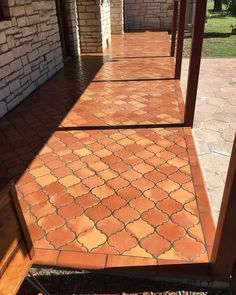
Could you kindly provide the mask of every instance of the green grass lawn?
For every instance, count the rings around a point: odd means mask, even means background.
[[[236,57],[236,35],[231,35],[232,25],[236,25],[236,21],[235,17],[229,15],[224,11],[221,13],[215,13],[211,12],[213,5],[213,1],[208,3],[208,18],[205,26],[205,30],[203,48],[203,57]],[[184,56],[189,56],[190,49],[191,45],[191,36],[187,32],[184,44]]]

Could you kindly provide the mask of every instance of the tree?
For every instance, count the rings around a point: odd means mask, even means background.
[[[222,10],[222,0],[214,0],[214,6],[213,11],[216,12],[221,12]]]

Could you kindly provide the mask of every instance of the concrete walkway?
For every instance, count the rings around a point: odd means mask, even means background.
[[[230,156],[236,128],[236,59],[228,58],[220,58],[216,59],[203,59],[202,61],[199,86],[194,128],[194,134],[197,146],[197,150],[211,203],[215,222],[217,222],[222,199],[225,181],[227,173]],[[185,97],[187,75],[189,60],[184,58],[183,62],[182,83]]]

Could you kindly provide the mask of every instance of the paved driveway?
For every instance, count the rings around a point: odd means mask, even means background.
[[[215,222],[217,222],[221,203],[228,166],[234,137],[236,128],[236,59],[228,58],[204,59],[202,61],[197,104],[195,117],[194,132],[198,153],[206,184],[209,196],[211,201]],[[188,59],[183,59],[182,85],[185,92],[186,87],[187,73],[189,64]]]

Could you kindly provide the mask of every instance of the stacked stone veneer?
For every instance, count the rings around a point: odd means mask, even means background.
[[[80,38],[81,52],[84,53],[103,52],[106,48],[111,38],[110,33],[111,35],[110,14],[110,0],[77,0],[79,23]]]
[[[0,21],[0,117],[16,106],[21,101],[39,86],[53,75],[63,66],[63,62],[59,32],[57,17],[56,12],[55,0],[40,1],[30,0],[8,0],[10,16],[10,20],[4,21]]]
[[[125,10],[125,28],[127,31],[142,30],[169,30],[171,29],[173,10],[173,0],[124,0]]]
[[[123,34],[124,32],[124,21],[123,4],[123,0],[111,0],[110,6],[111,22],[111,33],[114,34]]]
[[[77,1],[75,0],[64,0],[66,5],[66,12],[68,31],[69,36],[68,36],[70,48],[70,54],[73,56],[78,56],[80,53],[80,46],[79,27],[78,15],[77,6]]]
[[[104,51],[108,46],[111,41],[111,24],[110,5],[110,0],[103,0],[101,4],[100,10],[101,12],[101,16],[102,34],[102,47]]]

